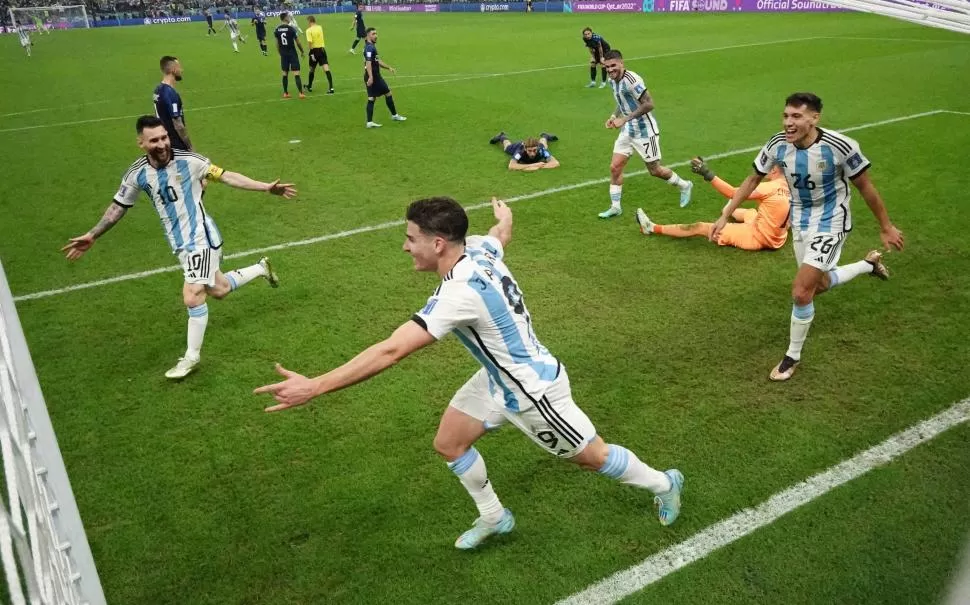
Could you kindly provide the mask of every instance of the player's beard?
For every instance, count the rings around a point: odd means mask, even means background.
[[[163,148],[151,151],[152,159],[160,166],[164,166],[172,159],[172,148],[170,144]]]
[[[175,80],[178,82],[182,81],[182,79],[183,79],[181,74],[176,74],[175,76]]]

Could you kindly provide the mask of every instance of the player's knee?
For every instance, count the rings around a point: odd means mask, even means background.
[[[657,162],[651,162],[646,164],[646,167],[650,175],[657,177],[665,177],[667,176],[665,168]]]
[[[610,163],[610,172],[612,177],[617,178],[621,177],[623,173],[624,163],[615,161]]]
[[[227,284],[221,284],[217,283],[216,285],[211,287],[207,287],[206,290],[207,294],[217,299],[222,299],[226,297],[231,291],[231,287]]]
[[[816,288],[797,283],[792,286],[792,299],[794,303],[800,306],[806,305],[812,302],[815,294],[815,289]]]
[[[467,446],[459,443],[454,439],[439,433],[435,435],[433,445],[436,452],[445,459],[450,461],[458,458],[468,450]]]
[[[206,302],[206,293],[204,289],[185,288],[183,291],[183,301],[186,307],[196,307]]]

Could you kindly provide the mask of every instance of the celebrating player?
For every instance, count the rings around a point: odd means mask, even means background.
[[[355,55],[355,50],[362,39],[366,38],[367,32],[364,22],[364,18],[362,8],[362,6],[359,2],[355,4],[355,14],[353,22],[350,29],[356,29],[356,37],[351,47],[348,52]]]
[[[256,35],[263,56],[268,56],[266,40],[267,35],[266,28],[266,15],[258,6],[254,6],[254,15],[250,23],[255,27]]]
[[[793,307],[790,324],[790,344],[785,356],[770,372],[769,379],[782,382],[791,378],[800,360],[802,349],[815,314],[813,301],[815,296],[867,273],[886,281],[889,275],[878,250],[870,251],[862,260],[843,266],[837,266],[844,242],[853,225],[849,204],[851,195],[847,179],[857,188],[879,224],[881,240],[886,249],[903,250],[903,234],[891,223],[882,198],[867,173],[870,164],[856,141],[835,131],[823,130],[817,126],[822,108],[822,100],[810,92],[791,94],[786,100],[783,115],[783,131],[773,136],[755,157],[754,171],[738,188],[713,227],[710,236],[715,242],[724,229],[728,219],[743,200],[747,199],[768,172],[776,166],[782,170],[792,193],[791,225],[795,256],[798,269],[792,285]]]
[[[244,43],[246,42],[245,37],[240,33],[237,21],[227,12],[224,14],[225,23],[222,29],[228,29],[230,34],[230,39],[235,53],[240,52],[236,41],[238,39]]]
[[[19,26],[17,29],[21,46],[24,48],[27,56],[30,57],[32,56],[32,43],[29,32],[22,26]]]
[[[311,399],[368,380],[418,350],[453,332],[483,366],[456,392],[441,420],[433,445],[471,496],[480,515],[471,529],[458,536],[455,547],[472,550],[492,535],[509,533],[515,525],[514,516],[501,503],[487,475],[485,462],[473,445],[490,428],[509,421],[549,453],[612,478],[654,493],[661,524],[670,525],[678,517],[684,477],[676,468],[661,473],[642,462],[633,452],[619,445],[607,444],[573,399],[565,366],[539,342],[523,294],[503,258],[512,234],[512,213],[503,201],[492,199],[496,223],[485,236],[466,237],[468,218],[463,208],[452,198],[438,197],[416,201],[408,207],[404,250],[413,257],[416,271],[436,272],[442,280],[423,308],[391,335],[338,368],[312,379],[277,366],[285,381],[255,389],[256,393],[271,393],[278,403],[266,411],[277,411],[305,404]]]
[[[311,93],[315,74],[315,70],[318,65],[321,65],[328,81],[328,90],[327,94],[334,94],[333,81],[325,48],[324,36],[322,27],[316,23],[315,16],[307,16],[308,26],[306,33],[309,51],[309,60],[310,70],[308,83],[306,89]]]
[[[274,31],[281,62],[283,94],[284,99],[291,98],[288,91],[289,73],[293,72],[296,85],[301,99],[305,98],[300,73],[300,63],[297,54],[297,47],[301,58],[304,54],[304,50],[299,38],[297,31],[290,23],[290,13],[284,12],[280,14],[281,24]]]
[[[601,73],[602,81],[599,87],[604,89],[608,84],[608,74],[604,62],[605,53],[611,49],[609,43],[599,35],[594,33],[591,28],[585,27],[582,32],[584,44],[588,49],[591,55],[590,64],[590,81],[587,87],[592,88],[596,86],[596,72],[598,65],[601,69]]]
[[[504,152],[511,157],[508,166],[508,170],[531,172],[546,168],[550,169],[559,167],[559,162],[548,150],[549,143],[558,140],[558,136],[547,133],[541,133],[538,138],[530,137],[522,141],[511,142],[504,131],[491,138],[489,144],[496,144],[501,142]]]
[[[156,87],[153,94],[156,116],[160,118],[167,132],[172,147],[179,150],[192,151],[192,146],[185,124],[183,103],[180,96],[173,86],[182,80],[182,67],[178,59],[173,56],[163,56],[160,60],[160,66],[163,76],[161,83]]]
[[[393,121],[405,121],[406,117],[397,113],[391,90],[382,76],[380,71],[382,67],[394,73],[395,69],[380,60],[376,46],[378,35],[376,28],[368,28],[365,34],[366,40],[364,52],[365,62],[365,69],[364,78],[368,99],[366,111],[366,128],[375,128],[383,126],[373,121],[374,106],[376,97],[384,96]]]
[[[240,174],[222,170],[200,154],[173,149],[161,120],[152,116],[142,116],[137,120],[138,144],[147,153],[129,167],[113,200],[97,225],[83,235],[72,238],[63,249],[70,260],[78,259],[93,246],[96,240],[123,218],[142,192],[148,196],[157,211],[170,246],[179,259],[184,275],[183,300],[189,312],[186,354],[164,375],[170,379],[182,379],[197,368],[201,355],[201,349],[208,319],[206,294],[221,299],[258,277],[264,278],[275,288],[278,280],[266,257],[253,265],[223,274],[219,268],[222,243],[221,234],[203,205],[203,193],[207,179],[221,182],[235,188],[265,192],[291,199],[297,192],[291,184],[258,182]]]
[[[620,129],[613,151],[611,166],[610,194],[611,208],[599,214],[600,218],[610,218],[622,214],[621,202],[623,178],[623,170],[634,151],[643,159],[650,174],[680,189],[680,206],[684,207],[690,202],[693,183],[677,175],[674,171],[660,164],[661,154],[659,143],[660,134],[657,122],[653,115],[654,102],[641,77],[635,73],[625,69],[622,54],[616,49],[605,52],[604,60],[617,106],[614,112],[606,121],[605,127]]]
[[[722,246],[731,246],[746,250],[774,250],[782,247],[786,241],[790,207],[788,185],[781,170],[776,166],[767,175],[768,181],[759,185],[747,199],[757,201],[757,209],[736,209],[731,216],[737,222],[725,225],[715,242]],[[636,219],[642,234],[658,234],[678,238],[697,236],[708,237],[714,223],[695,223],[688,225],[659,225],[652,222],[641,208],[636,211]],[[703,176],[723,196],[730,199],[735,194],[735,188],[715,175],[700,156],[691,160],[692,171]]]

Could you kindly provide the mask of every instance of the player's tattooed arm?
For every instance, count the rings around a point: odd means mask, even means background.
[[[173,124],[176,131],[187,147],[187,151],[192,151],[193,147],[188,134],[187,128],[182,117],[173,118]]]
[[[113,201],[106,210],[102,218],[88,233],[92,238],[96,239],[112,228],[116,224],[124,217],[127,211],[127,207]]]

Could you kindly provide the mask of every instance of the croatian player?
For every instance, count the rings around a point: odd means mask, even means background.
[[[511,157],[508,166],[508,170],[532,172],[542,169],[551,169],[559,167],[560,163],[548,150],[549,143],[559,139],[556,135],[548,133],[541,133],[538,138],[530,137],[522,141],[511,141],[503,131],[490,139],[489,144],[501,143],[505,153]]]
[[[368,28],[365,34],[366,40],[364,52],[365,64],[364,80],[367,92],[366,123],[366,128],[377,128],[383,126],[373,121],[374,106],[376,97],[384,96],[393,121],[405,121],[406,117],[397,113],[391,90],[381,74],[380,70],[382,67],[394,73],[395,69],[380,60],[376,46],[378,34],[375,28]]]
[[[858,189],[880,226],[880,237],[885,248],[903,250],[903,234],[891,223],[882,198],[867,173],[870,163],[855,140],[836,132],[817,127],[822,107],[822,100],[811,92],[791,94],[786,100],[783,115],[783,131],[773,136],[754,159],[754,172],[739,187],[712,228],[711,239],[716,240],[724,229],[728,219],[741,202],[752,193],[765,175],[775,166],[783,170],[791,192],[791,226],[794,251],[798,270],[792,286],[793,307],[790,324],[790,344],[785,356],[770,372],[769,379],[782,382],[791,378],[800,360],[802,349],[815,314],[813,301],[815,296],[867,273],[886,281],[890,274],[881,261],[882,253],[871,250],[862,260],[843,266],[838,265],[844,241],[852,227],[848,179]]]
[[[299,38],[297,31],[290,23],[291,15],[285,12],[280,15],[281,23],[274,31],[281,63],[283,94],[284,99],[291,98],[288,91],[289,73],[293,72],[296,85],[301,99],[305,98],[300,73],[300,63],[296,53],[298,48],[301,58],[304,54],[304,50]]]
[[[217,32],[213,26],[213,19],[211,14],[208,8],[204,8],[202,12],[207,24],[207,36],[210,35],[217,34]]]
[[[604,89],[608,84],[608,73],[604,63],[604,59],[605,53],[611,49],[609,43],[601,36],[593,32],[591,28],[585,27],[582,32],[584,44],[591,54],[590,65],[590,81],[586,88],[592,88],[596,86],[596,72],[598,65],[601,69],[601,73],[602,81],[599,87]]]
[[[604,58],[617,108],[605,123],[606,128],[615,128],[621,130],[614,145],[611,165],[610,196],[611,208],[599,214],[599,218],[610,218],[622,214],[621,198],[622,194],[623,170],[634,151],[643,159],[650,174],[678,188],[680,192],[680,206],[684,208],[690,201],[693,184],[677,175],[674,171],[660,164],[661,154],[659,142],[660,136],[658,125],[653,115],[654,102],[641,77],[635,73],[625,69],[622,54],[616,49],[606,52]]]
[[[255,27],[257,39],[263,56],[268,56],[266,40],[267,36],[266,27],[266,14],[258,7],[254,5],[254,15],[250,23]]]
[[[85,234],[71,239],[63,249],[69,260],[76,260],[91,248],[97,239],[121,220],[143,192],[149,197],[159,216],[169,244],[179,260],[184,274],[183,300],[188,310],[187,350],[176,365],[164,374],[168,379],[182,379],[196,369],[201,357],[201,349],[208,320],[207,295],[220,299],[257,278],[265,278],[273,288],[278,286],[278,279],[266,257],[256,264],[223,274],[219,268],[223,237],[203,205],[203,194],[207,180],[222,182],[234,188],[266,192],[289,199],[297,194],[292,184],[258,182],[240,174],[223,170],[199,154],[172,149],[164,126],[156,116],[142,116],[137,120],[138,144],[147,154],[134,162],[125,173],[119,188],[101,220]]]
[[[652,492],[662,526],[672,524],[679,515],[684,477],[676,468],[663,472],[651,468],[625,447],[606,443],[573,398],[565,366],[539,342],[522,292],[503,259],[512,234],[512,213],[503,201],[492,199],[496,223],[485,236],[466,237],[469,219],[460,204],[451,198],[438,197],[415,201],[408,207],[404,250],[413,257],[416,270],[437,273],[442,280],[422,309],[384,341],[373,345],[337,369],[311,379],[276,365],[285,381],[255,389],[256,393],[271,393],[279,404],[266,408],[271,412],[306,404],[310,399],[351,386],[373,377],[414,352],[453,333],[483,366],[457,391],[443,415],[433,445],[471,496],[480,514],[472,528],[460,535],[454,545],[460,549],[474,549],[492,535],[509,533],[516,523],[511,512],[502,505],[487,475],[486,466],[474,444],[490,428],[509,421],[549,453],[619,481]]]
[[[773,250],[781,248],[786,243],[790,208],[788,184],[781,170],[776,166],[767,175],[768,180],[758,186],[747,199],[757,202],[757,209],[745,209],[739,208],[732,213],[732,217],[736,222],[725,225],[715,242],[721,246],[730,246],[745,250]],[[636,220],[643,235],[655,234],[678,238],[697,236],[708,238],[714,223],[701,222],[685,225],[661,225],[653,223],[641,208],[636,211]],[[734,195],[736,189],[713,172],[699,156],[691,160],[692,171],[703,176],[720,194],[729,199]]]
[[[160,118],[168,133],[170,143],[174,149],[189,151],[193,150],[185,122],[183,105],[181,97],[174,87],[176,82],[182,81],[182,67],[177,57],[171,56],[163,56],[160,60],[160,68],[163,74],[162,82],[155,88],[153,95],[156,116]]]
[[[224,16],[225,22],[223,29],[228,28],[232,45],[236,53],[240,52],[236,40],[238,39],[243,43],[247,42],[240,32],[237,22],[227,11]]]
[[[360,3],[355,3],[355,14],[351,29],[356,29],[356,37],[349,51],[350,54],[355,54],[355,50],[362,39],[366,38],[367,32],[367,28],[365,27],[362,6]]]

